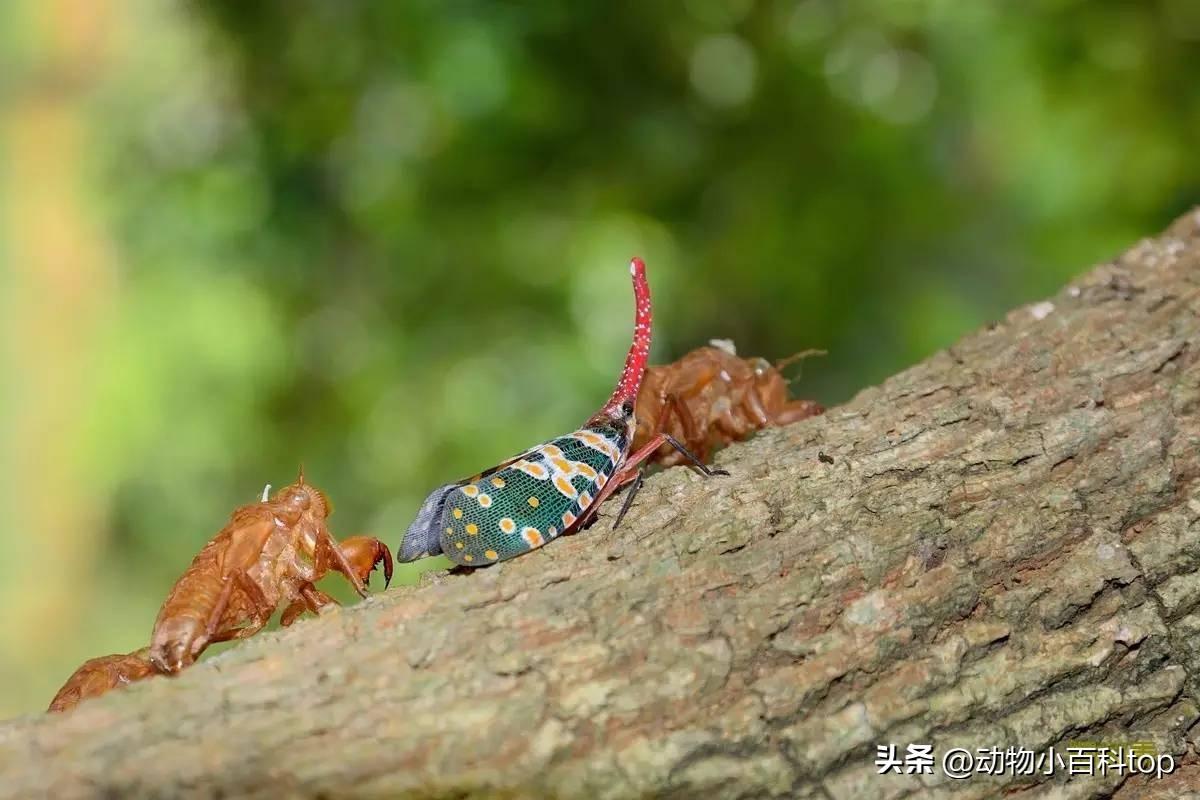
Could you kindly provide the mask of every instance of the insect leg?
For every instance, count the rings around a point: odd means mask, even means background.
[[[701,460],[706,460],[708,455],[707,450],[707,443],[689,408],[678,395],[670,394],[667,401],[674,411],[681,424],[684,441],[696,448],[699,452]],[[659,428],[665,433],[665,425]]]
[[[342,552],[326,525],[321,525],[317,535],[318,539],[314,551],[322,546],[328,548],[327,553],[331,556],[337,570],[347,577],[360,597],[364,597],[368,594],[361,579],[348,560],[346,554]]]
[[[714,469],[707,466],[682,444],[669,434],[663,433],[661,435],[665,441],[678,451],[687,460],[704,475],[710,477],[716,475],[728,475],[729,473],[722,469]]]
[[[627,471],[622,468],[612,476],[587,509],[583,511],[578,520],[568,529],[561,532],[565,533],[576,530],[581,530],[588,525],[595,516],[603,502],[615,491],[637,477],[639,471],[633,470]],[[663,444],[659,434],[655,436],[653,440],[637,452],[641,453],[648,450],[652,453],[654,449]],[[643,455],[643,459],[647,456]]]
[[[811,400],[794,400],[787,403],[779,413],[774,416],[773,423],[777,425],[786,425],[821,414],[824,410],[823,405]]]
[[[596,509],[615,489],[632,481],[638,481],[614,523],[614,529],[632,503],[632,498],[641,484],[642,472],[640,465],[661,446],[665,443],[671,445],[687,459],[705,476],[728,475],[727,471],[720,469],[712,469],[698,459],[671,435],[660,431],[656,436],[627,458],[619,470],[604,488],[600,495],[589,510]],[[584,517],[591,517],[591,512]]]
[[[328,571],[329,567],[331,545],[318,531],[314,536],[310,553],[313,581],[319,580]],[[331,546],[336,547],[336,542]]]
[[[306,600],[296,600],[287,607],[280,616],[280,627],[288,627],[303,613],[309,609]]]
[[[615,530],[619,525],[631,506],[633,499],[642,486],[644,479],[644,470],[639,469],[636,478],[631,486],[619,512],[613,524],[612,529]]]
[[[234,582],[231,575],[225,575],[222,581],[222,586],[205,626],[206,642],[212,640],[219,630],[220,621],[226,611],[234,586]]]
[[[231,588],[226,599],[226,606],[232,594],[232,588],[235,583],[243,592],[252,607],[249,621],[244,625],[234,628],[219,629],[210,634],[209,644],[232,640],[239,640],[253,635],[262,629],[269,621],[274,611],[274,607],[267,599],[261,588],[249,576],[244,570],[238,569],[229,574],[226,579],[227,583]],[[223,588],[222,593],[227,594]]]
[[[283,628],[290,625],[306,610],[318,615],[323,607],[338,603],[332,597],[317,589],[311,584],[306,584],[300,588],[301,599],[298,599],[286,608],[281,616],[280,623]]]
[[[772,420],[759,395],[757,386],[752,386],[744,393],[741,403],[742,407],[748,414],[755,428],[761,429],[770,424]]]

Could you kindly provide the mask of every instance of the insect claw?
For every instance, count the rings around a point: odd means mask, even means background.
[[[393,561],[391,553],[387,546],[381,544],[381,558],[384,568],[385,590],[389,587],[393,574]]]
[[[261,502],[267,502],[269,497],[270,490],[273,486],[269,483],[265,485],[262,493]]]
[[[640,489],[644,480],[644,469],[640,469],[633,485],[629,488],[628,493],[616,518],[611,529],[615,530],[619,525],[630,508],[634,497]]]
[[[666,442],[669,444],[689,461],[690,461],[692,466],[702,474],[708,477],[721,474],[728,475],[729,473],[723,470],[713,469],[706,465],[689,450],[671,435],[664,432],[661,434]]]

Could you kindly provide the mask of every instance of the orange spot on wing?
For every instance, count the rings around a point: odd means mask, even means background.
[[[606,438],[594,432],[586,430],[581,430],[574,433],[575,438],[594,449],[606,455],[612,460],[616,461],[619,455],[618,450],[613,443]]]
[[[548,476],[548,472],[543,465],[523,460],[519,460],[513,464],[513,468],[518,470],[538,480],[545,480]]]

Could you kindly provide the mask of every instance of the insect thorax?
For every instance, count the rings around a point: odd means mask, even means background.
[[[480,566],[509,558],[538,547],[573,527],[600,494],[627,452],[628,440],[624,426],[602,424],[585,427],[534,448],[499,471],[455,489],[447,498],[441,516],[441,550],[455,562],[470,566]]]

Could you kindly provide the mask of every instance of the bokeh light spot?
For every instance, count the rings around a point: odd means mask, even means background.
[[[715,107],[729,108],[741,105],[748,101],[754,93],[757,69],[757,60],[752,48],[740,37],[729,33],[706,38],[697,45],[692,54],[690,66],[690,76],[693,87],[703,100]]]

